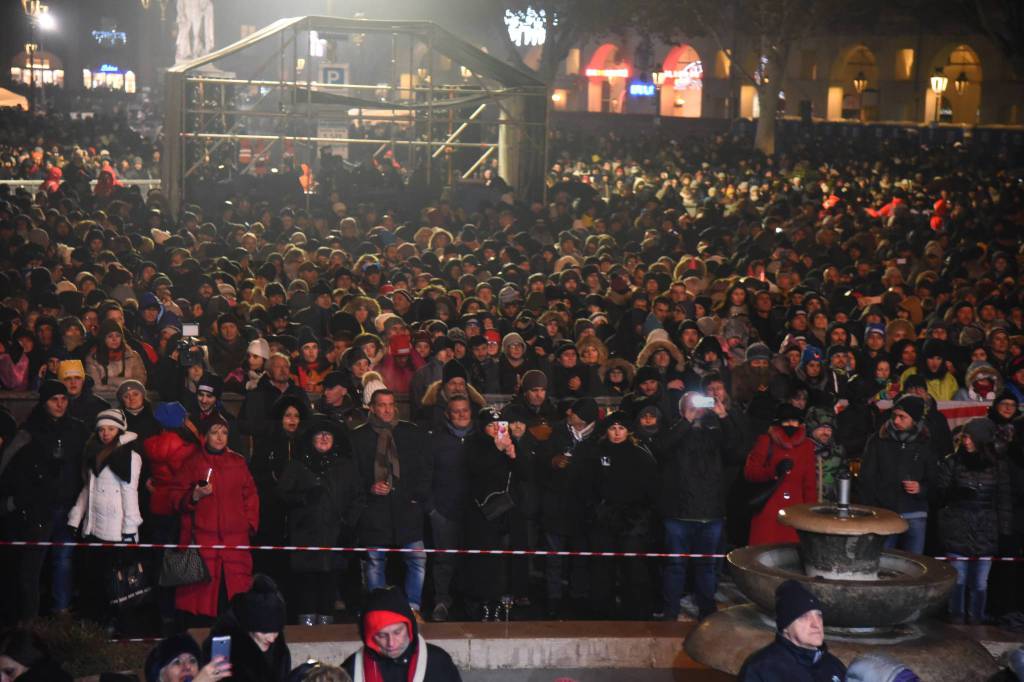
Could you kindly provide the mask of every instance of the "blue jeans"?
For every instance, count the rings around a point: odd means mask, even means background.
[[[965,586],[972,591],[986,591],[987,583],[992,564],[991,558],[971,561],[963,560],[949,560],[950,565],[957,571],[956,586]],[[964,557],[964,555],[951,552],[947,552],[947,557]]]
[[[884,547],[888,549],[896,548],[916,554],[923,554],[925,545],[927,521],[927,517],[914,517],[905,519],[909,525],[908,530],[901,534],[888,536],[885,542]]]
[[[40,616],[40,580],[45,562],[48,556],[52,565],[52,607],[54,612],[65,611],[70,607],[72,596],[72,560],[73,548],[69,547],[25,548],[21,557],[20,578],[21,606],[19,612],[21,619],[32,619]],[[52,528],[49,537],[42,539],[56,542],[70,542],[76,540],[67,524],[68,509],[57,509],[52,512]]]
[[[406,564],[405,593],[411,607],[420,611],[422,600],[422,591],[425,577],[426,555],[422,550],[400,554]],[[386,569],[387,553],[370,551],[364,564],[364,579],[367,590],[372,591],[386,586]],[[424,542],[421,540],[401,546],[403,549],[424,550]]]
[[[701,618],[717,610],[714,597],[717,587],[716,560],[711,558],[669,558],[664,572],[663,585],[664,614],[671,619],[679,615],[680,601],[685,587],[687,563],[693,562],[697,605]],[[718,552],[723,530],[723,519],[704,521],[665,519],[665,548],[668,553],[692,553],[709,554]]]

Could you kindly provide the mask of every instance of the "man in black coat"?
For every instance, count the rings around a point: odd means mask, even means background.
[[[584,462],[597,439],[595,434],[599,414],[597,405],[593,398],[578,398],[571,406],[564,421],[555,422],[550,438],[540,447],[541,454],[537,458],[537,477],[541,490],[541,524],[548,549],[554,551],[577,551],[586,549],[586,534],[583,522],[585,509],[580,497],[582,487]],[[564,558],[559,556],[547,556],[545,563],[548,617],[558,617],[562,611]],[[570,561],[570,589],[573,600],[580,606],[587,596],[588,578],[587,564],[581,557],[573,557]]]
[[[725,404],[712,398],[713,408],[701,406],[700,401],[710,399],[696,392],[687,392],[681,402],[681,419],[654,444],[660,453],[661,485],[658,502],[664,525],[665,549],[671,553],[714,553],[719,551],[726,513],[726,499],[729,482],[725,474],[727,468],[743,461],[746,453],[738,448],[738,429],[731,421]],[[696,602],[701,620],[717,609],[714,597],[718,585],[714,559],[694,559]],[[667,620],[676,620],[685,584],[687,559],[668,559],[663,581],[664,613]]]
[[[8,537],[12,539],[65,542],[72,540],[67,521],[68,512],[75,503],[82,484],[82,454],[87,433],[82,423],[68,414],[68,390],[62,382],[48,379],[40,387],[38,403],[4,452],[0,467],[0,510]],[[54,612],[64,612],[69,608],[71,599],[71,548],[28,548],[21,550],[17,584],[10,586],[9,602],[19,603],[19,615],[26,620],[38,617],[40,608],[40,575],[49,550],[52,563]]]
[[[469,502],[469,470],[468,465],[470,437],[475,433],[472,403],[467,395],[454,395],[447,401],[443,423],[428,432],[429,446],[427,450],[431,471],[431,493],[425,507],[429,517],[435,548],[464,548],[464,514]],[[432,621],[447,621],[452,601],[450,589],[457,567],[461,565],[461,557],[439,554],[433,560],[433,583],[435,599]]]
[[[419,632],[416,616],[409,608],[404,595],[396,588],[373,590],[360,620],[360,633],[363,646],[345,660],[342,666],[354,680],[361,682],[372,679],[391,680],[425,680],[431,682],[461,682],[461,676],[450,656],[444,649],[428,643]]]
[[[430,474],[427,458],[423,451],[423,433],[412,423],[399,420],[394,394],[386,389],[379,389],[371,397],[368,422],[351,433],[351,442],[367,504],[357,525],[361,544],[372,547],[395,547],[423,550],[423,515],[430,491]],[[425,572],[426,555],[419,551],[401,554],[406,566],[405,590],[410,606],[419,618]],[[385,586],[386,552],[369,552],[364,568],[366,586],[371,590]]]
[[[926,407],[925,401],[914,395],[904,395],[895,402],[888,419],[866,445],[857,482],[859,501],[864,504],[884,508],[897,513],[908,522],[909,529],[900,535],[889,535],[885,545],[920,554],[924,552],[929,501],[928,496],[936,477],[937,459],[930,443],[929,432],[923,419]]]
[[[738,676],[739,682],[840,682],[845,679],[846,669],[842,662],[827,650],[824,640],[824,630],[821,605],[817,598],[797,581],[787,580],[776,589],[776,618],[777,632],[773,642],[752,654],[743,664]]]

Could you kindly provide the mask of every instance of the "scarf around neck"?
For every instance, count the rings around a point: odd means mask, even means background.
[[[374,463],[374,470],[375,482],[387,482],[393,485],[395,480],[400,479],[400,463],[393,433],[393,429],[397,425],[398,421],[386,422],[371,413],[368,420],[368,424],[377,435],[377,439]]]

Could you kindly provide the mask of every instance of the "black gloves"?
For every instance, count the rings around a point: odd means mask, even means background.
[[[776,477],[780,478],[786,475],[793,467],[793,461],[787,458],[780,461],[776,466],[775,471]]]

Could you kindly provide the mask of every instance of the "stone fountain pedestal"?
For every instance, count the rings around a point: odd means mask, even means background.
[[[987,650],[977,642],[964,636],[956,629],[933,620],[927,620],[892,628],[883,633],[867,631],[860,633],[826,627],[826,644],[829,650],[847,665],[858,655],[871,652],[888,654],[908,666],[925,682],[985,682],[1000,669]],[[687,638],[684,647],[687,654],[704,665],[735,675],[749,655],[770,643],[775,637],[774,619],[765,614],[755,605],[749,604],[725,609],[704,620]]]
[[[929,618],[942,612],[957,575],[949,563],[883,547],[886,536],[904,532],[907,522],[888,510],[851,505],[841,508],[818,505],[799,505],[780,511],[779,522],[797,529],[801,544],[783,544],[746,547],[732,551],[726,559],[737,586],[753,603],[730,608],[708,617],[686,640],[685,649],[692,658],[713,668],[736,675],[749,654],[768,644],[775,636],[774,608],[775,590],[784,580],[797,580],[821,601],[828,649],[847,664],[859,654],[871,651],[887,653],[911,668],[924,681],[987,680],[999,667],[983,646],[950,627]]]

